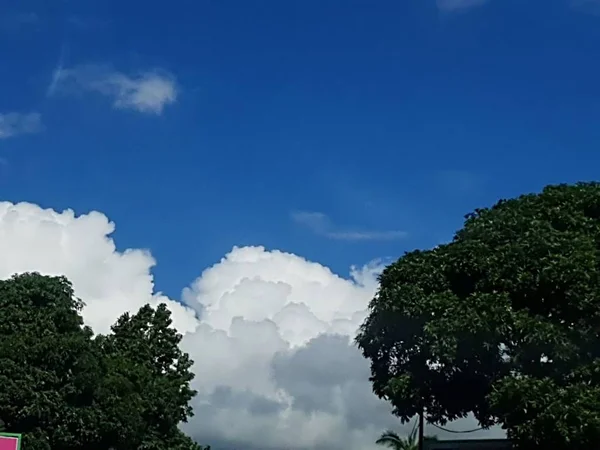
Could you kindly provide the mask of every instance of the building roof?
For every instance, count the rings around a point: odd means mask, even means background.
[[[471,439],[469,440],[449,440],[427,441],[424,442],[424,450],[507,450],[512,448],[510,441],[506,439]]]

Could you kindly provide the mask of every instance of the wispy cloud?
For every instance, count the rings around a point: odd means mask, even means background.
[[[91,16],[76,15],[68,16],[66,20],[67,24],[76,29],[82,31],[93,31],[108,26],[111,22],[110,20],[104,19],[99,18]]]
[[[35,133],[40,131],[43,129],[41,121],[41,117],[39,113],[29,113],[25,114],[21,113],[12,112],[8,113],[0,114],[0,139],[5,139],[19,135]]]
[[[48,97],[53,96],[57,88],[63,77],[65,60],[67,51],[67,46],[64,42],[61,47],[58,60],[52,73],[51,81],[46,91],[46,96]]]
[[[435,177],[437,183],[441,189],[448,193],[457,194],[465,194],[472,193],[483,188],[484,182],[484,177],[480,174],[464,170],[455,170],[449,169],[436,172]]]
[[[59,59],[47,91],[48,95],[52,95],[60,89],[68,92],[79,91],[86,91],[95,92],[111,99],[113,106],[118,109],[128,109],[148,114],[160,115],[166,106],[174,103],[177,99],[179,91],[175,78],[168,72],[161,70],[151,70],[130,75],[114,70],[108,66],[89,65],[67,68],[63,66],[64,60]]]
[[[302,211],[296,211],[291,213],[291,219],[295,222],[308,228],[314,233],[326,237],[330,239],[352,241],[387,240],[394,240],[404,238],[408,235],[406,232],[399,230],[386,230],[382,231],[350,229],[337,227],[326,214],[320,212]]]
[[[600,15],[600,0],[570,0],[571,6],[574,9],[582,12],[596,15]]]
[[[23,27],[33,25],[39,23],[39,18],[37,14],[30,12],[14,12],[12,13],[4,13],[0,19],[0,30],[7,32],[13,32],[21,30]]]
[[[453,12],[470,8],[483,5],[485,3],[489,0],[437,0],[437,5],[439,9],[445,12]]]

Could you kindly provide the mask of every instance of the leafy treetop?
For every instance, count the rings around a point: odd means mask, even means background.
[[[427,251],[412,251],[382,271],[379,291],[370,304],[369,313],[357,337],[357,343],[370,362],[374,392],[392,403],[395,414],[405,422],[425,407],[429,422],[444,423],[473,413],[484,427],[499,422],[520,447],[537,448],[545,445],[557,450],[595,448],[600,436],[600,183],[581,183],[574,185],[547,186],[540,194],[524,195],[469,214],[462,229],[457,232],[452,242]]]
[[[84,326],[80,313],[84,303],[75,298],[71,284],[64,277],[48,277],[29,272],[0,282],[0,422],[5,432],[23,433],[26,450],[204,450],[179,430],[178,425],[192,414],[189,402],[195,393],[190,387],[192,361],[178,347],[181,337],[171,326],[170,314],[164,304],[155,309],[145,305],[137,314],[122,316],[113,327],[113,334],[94,337],[91,330]]]

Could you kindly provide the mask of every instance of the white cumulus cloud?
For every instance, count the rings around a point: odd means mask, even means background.
[[[76,217],[73,211],[67,210],[60,213],[28,203],[13,204],[8,202],[0,202],[0,259],[0,278],[7,278],[16,273],[35,271],[50,275],[65,275],[73,282],[76,293],[87,305],[84,310],[84,319],[98,332],[108,332],[111,324],[125,311],[134,311],[146,303],[156,304],[166,301],[174,312],[178,327],[185,331],[193,329],[197,324],[193,312],[162,295],[154,293],[153,278],[150,271],[155,262],[149,252],[137,249],[118,252],[110,235],[114,230],[114,225],[102,213],[94,212]]]
[[[23,113],[11,112],[9,113],[0,114],[0,139],[4,139],[23,134],[35,133],[41,131],[42,129],[41,117],[39,113]]]
[[[392,424],[388,406],[376,399],[370,392],[368,366],[350,340],[365,316],[365,308],[376,287],[375,274],[378,268],[371,266],[352,270],[351,279],[340,278],[325,267],[292,254],[255,247],[235,248],[221,262],[206,270],[184,294],[184,301],[201,315],[201,325],[194,333],[186,334],[183,345],[196,361],[195,387],[199,392],[193,406],[202,419],[186,428],[199,438],[227,442],[239,447],[250,444],[267,448],[368,448],[381,428]]]
[[[150,70],[130,75],[114,70],[108,66],[89,65],[77,66],[73,68],[64,68],[62,55],[52,76],[51,82],[47,90],[47,95],[52,95],[59,89],[67,91],[89,91],[101,94],[111,99],[114,107],[118,109],[129,109],[142,113],[160,115],[166,106],[175,103],[178,97],[179,89],[174,76],[163,70]]]
[[[219,262],[206,270],[184,291],[180,303],[156,292],[151,271],[155,263],[149,251],[137,249],[118,251],[111,237],[115,225],[99,212],[76,216],[72,210],[57,212],[26,203],[16,204],[2,202],[0,208],[0,276],[5,279],[15,273],[34,271],[54,275],[66,275],[73,283],[76,295],[85,300],[84,319],[98,332],[106,332],[117,317],[125,311],[134,311],[146,303],[166,302],[174,313],[175,325],[184,333],[183,348],[195,359],[193,387],[199,391],[193,402],[196,415],[184,429],[203,444],[212,444],[214,449],[371,449],[375,439],[384,429],[393,428],[405,434],[411,425],[401,426],[390,414],[390,406],[374,397],[368,380],[369,367],[351,341],[365,314],[367,303],[375,291],[377,267],[373,265],[352,269],[348,279],[337,276],[325,267],[292,254],[255,247],[235,248]],[[458,428],[473,428],[473,421],[468,420],[452,425]]]

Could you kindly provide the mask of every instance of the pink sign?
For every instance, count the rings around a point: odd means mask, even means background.
[[[20,450],[20,445],[21,435],[17,434],[4,433],[0,433],[0,450]]]

